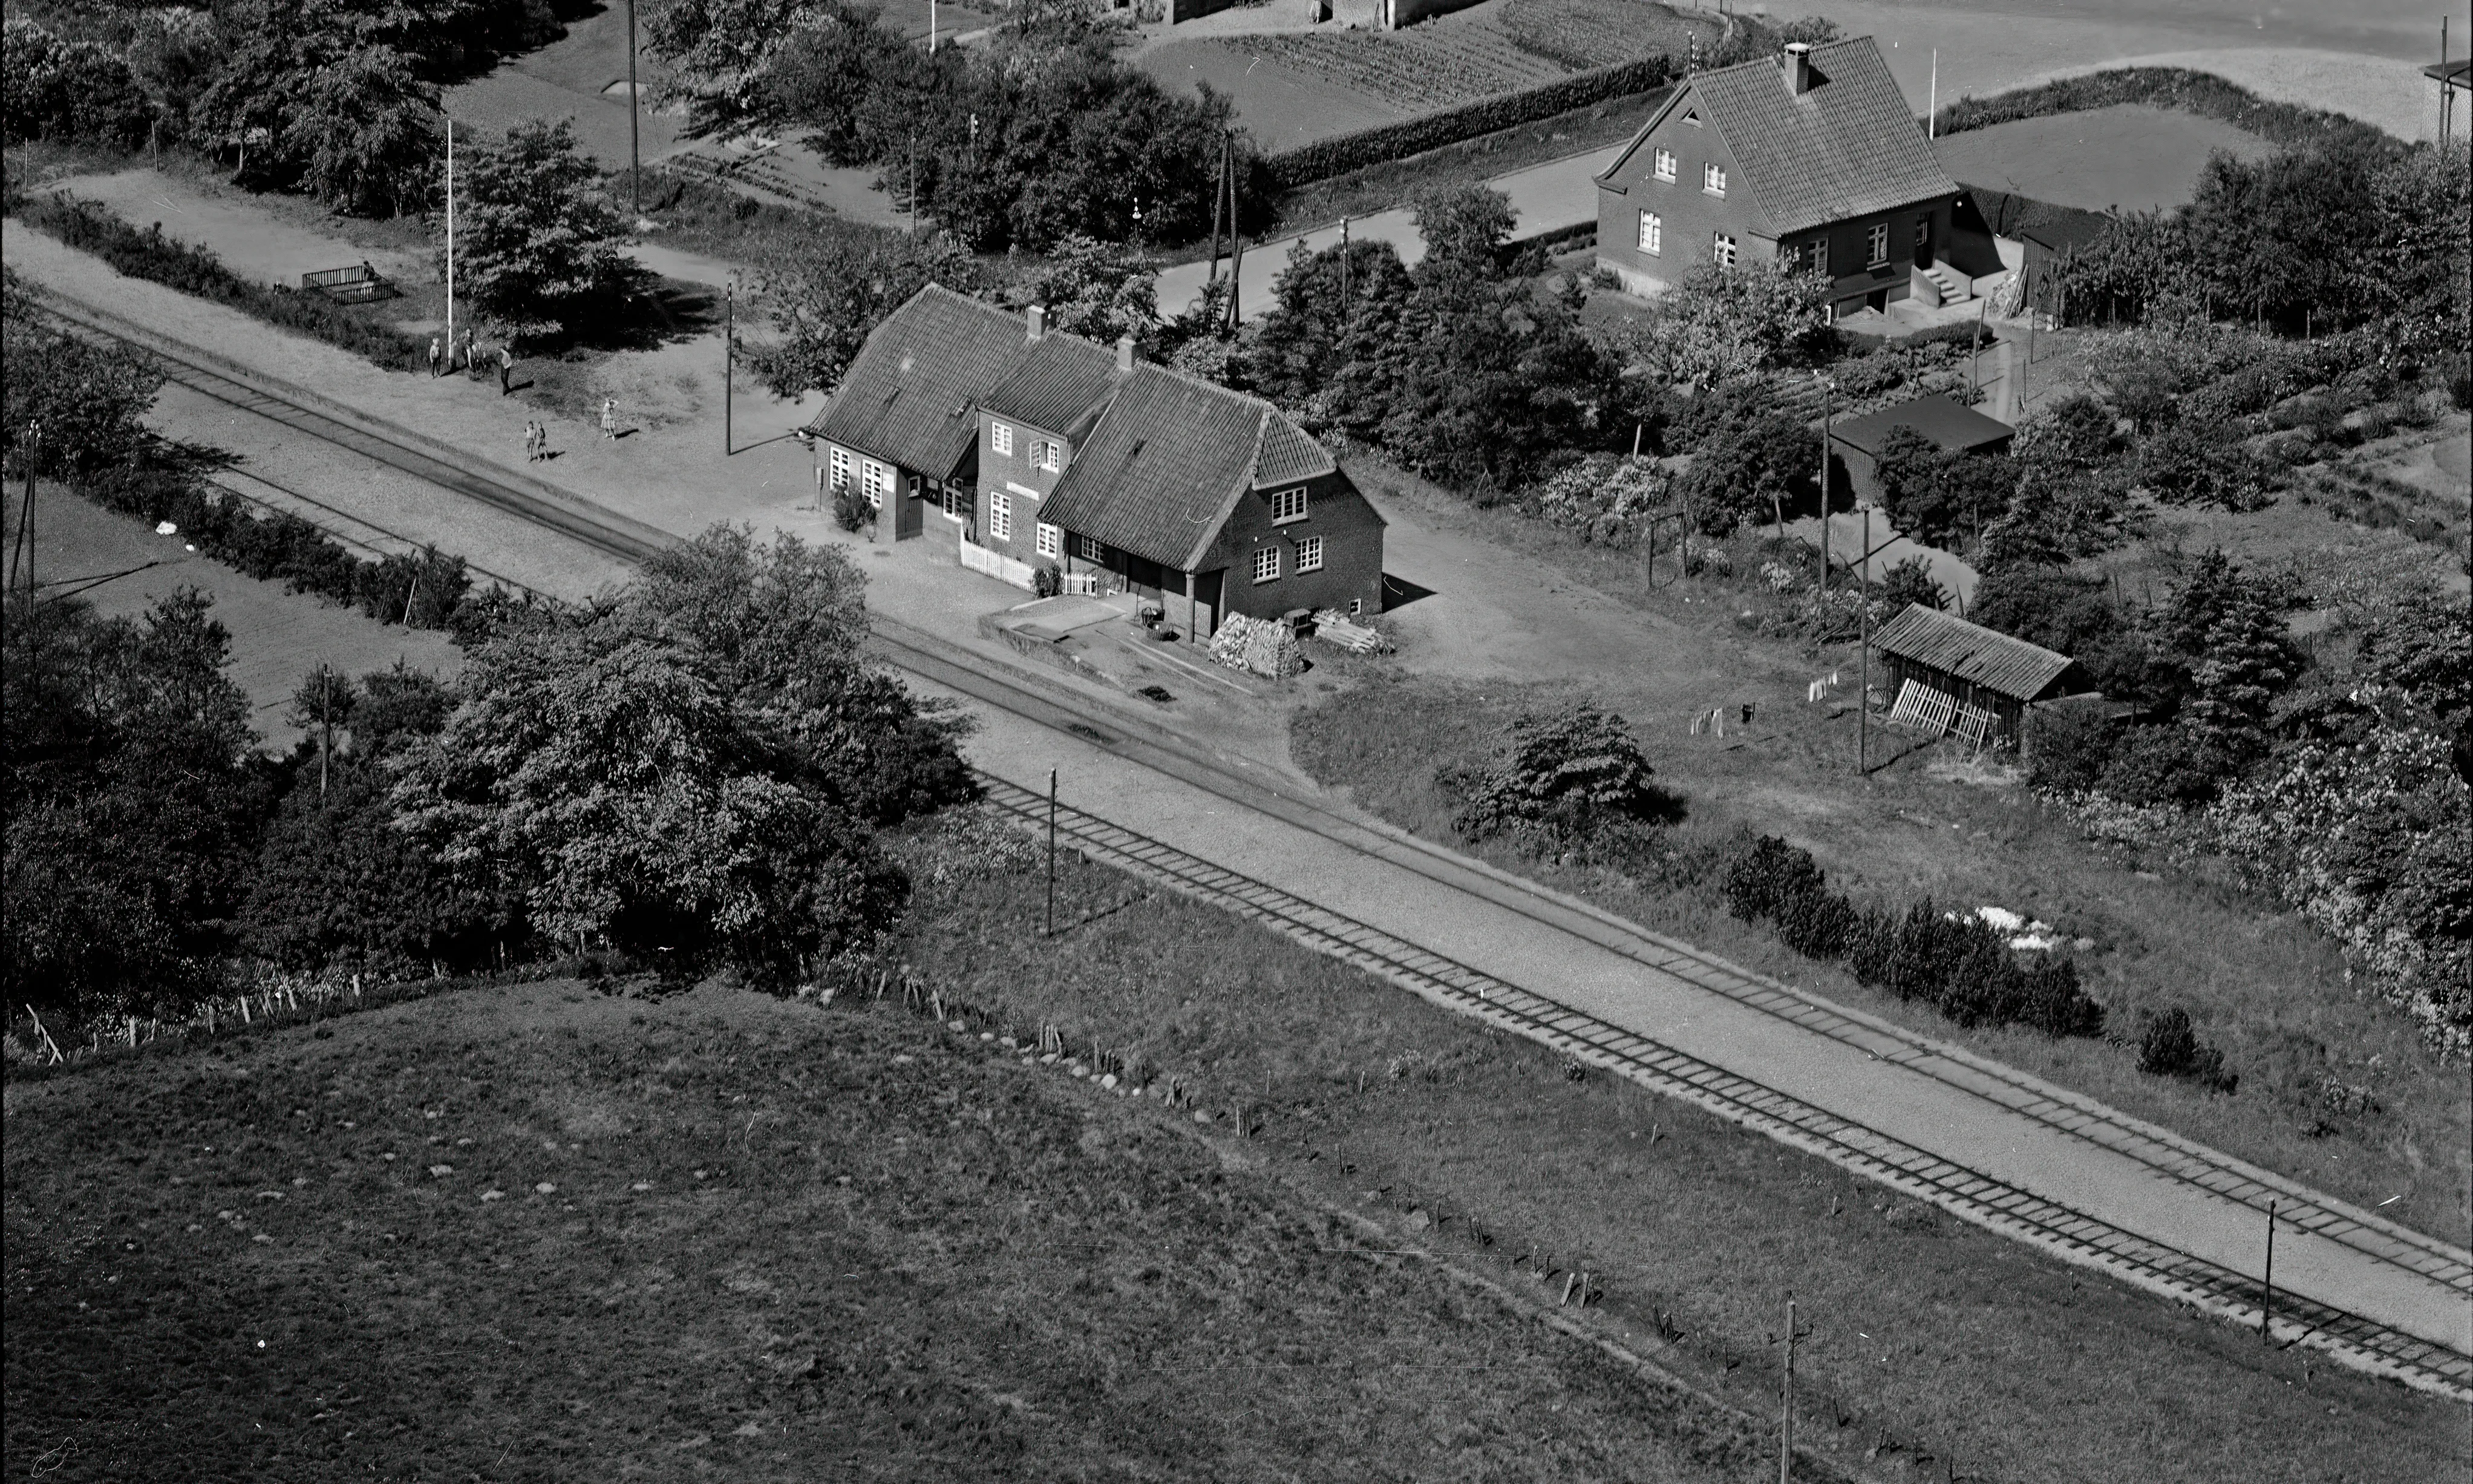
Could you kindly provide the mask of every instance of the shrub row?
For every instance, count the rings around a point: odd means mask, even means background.
[[[1730,910],[1739,920],[1772,922],[1787,945],[1811,958],[1845,958],[1859,981],[1909,1000],[1923,1000],[1961,1026],[2022,1024],[2054,1036],[2096,1036],[2101,1033],[2105,1012],[2080,986],[2074,962],[2062,957],[2025,965],[1998,931],[1977,919],[1945,914],[1927,897],[1903,912],[1860,909],[1841,894],[1832,892],[1810,852],[1765,834],[1730,866],[1722,885]]]
[[[2062,79],[1981,99],[1963,98],[1940,110],[1936,134],[1945,135],[2019,120],[2126,105],[2150,105],[2219,119],[2279,144],[2300,143],[2368,126],[2342,114],[2263,99],[2244,87],[2210,73],[2174,67],[2131,67]]]
[[[211,251],[164,236],[159,223],[142,231],[96,203],[57,191],[44,201],[27,203],[18,215],[67,245],[100,258],[120,273],[231,307],[266,323],[364,355],[384,369],[409,371],[420,364],[426,344],[395,328],[363,318],[320,295],[246,281],[227,268]]]
[[[1268,156],[1263,162],[1272,183],[1283,191],[1372,165],[1397,159],[1621,97],[1650,91],[1667,84],[1674,75],[1670,60],[1661,55],[1607,66],[1518,92],[1497,95],[1403,121],[1339,134]]]
[[[88,498],[152,524],[170,520],[203,553],[255,579],[283,581],[288,588],[354,607],[380,622],[449,631],[464,639],[485,633],[492,619],[493,602],[475,599],[463,560],[429,548],[365,562],[311,522],[284,511],[253,515],[239,498],[204,489],[194,472],[153,449],[139,447],[123,462],[89,474],[82,483]]]

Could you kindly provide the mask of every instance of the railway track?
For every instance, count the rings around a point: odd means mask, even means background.
[[[2272,1175],[1957,1048],[1786,989],[1720,960],[1405,835],[1372,831],[1152,724],[1062,702],[1051,690],[907,626],[877,618],[875,649],[889,664],[1150,767],[1169,761],[1178,779],[1350,848],[1490,899],[1753,1009],[1989,1100],[2046,1127],[2132,1160],[2151,1173],[2266,1213],[2274,1202],[2279,1221],[2473,1298],[2473,1261],[2446,1244],[2318,1197]],[[2259,1281],[2052,1203],[1727,1070],[1707,1064],[1085,812],[1060,809],[1060,825],[1087,853],[1255,920],[1451,1008],[1504,1027],[1750,1126],[1983,1225],[2193,1304],[2257,1325]],[[44,296],[66,320],[156,356],[172,379],[216,400],[454,491],[620,560],[641,561],[674,538],[539,481],[476,472],[445,448],[288,387],[86,305]],[[2271,1324],[2286,1344],[2306,1344],[2425,1389],[2473,1400],[2473,1355],[2324,1304],[2279,1292]],[[984,774],[996,805],[1020,815],[1032,795]]]

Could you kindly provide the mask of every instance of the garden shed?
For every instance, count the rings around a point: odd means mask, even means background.
[[[1915,398],[1856,418],[1833,422],[1829,431],[1834,497],[1837,471],[1841,469],[1859,504],[1885,504],[1885,492],[1879,475],[1879,456],[1893,428],[1906,425],[1932,442],[1944,452],[2001,454],[2009,450],[2015,433],[2012,426],[1937,394]]]
[[[1968,706],[1991,718],[1983,742],[2019,745],[2026,707],[2084,688],[2084,672],[2071,658],[1920,604],[1913,604],[1873,633],[1870,642],[1888,694],[1909,704],[1947,701],[1939,709],[1941,730],[1957,730],[1950,713]],[[1909,682],[1921,688],[1916,697],[1906,696]]]

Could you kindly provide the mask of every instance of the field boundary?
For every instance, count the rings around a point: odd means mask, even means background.
[[[1151,749],[1188,766],[1174,771],[1207,790],[1356,850],[1480,897],[1761,1011],[1930,1076],[2062,1133],[2142,1162],[2158,1173],[2264,1211],[2266,1198],[2293,1198],[2297,1224],[2379,1260],[2466,1292],[2473,1284],[2473,1256],[2384,1220],[2019,1071],[1778,984],[1477,860],[1463,857],[1386,825],[1356,823],[1284,789],[1275,778],[1246,777],[1243,760],[1222,757],[1151,721],[1077,695],[1078,711],[1056,698],[1045,677],[963,650],[880,615],[874,620],[876,645],[898,666],[1153,766],[1135,750]],[[568,494],[554,508],[508,485],[494,485],[481,498],[611,553],[637,561],[675,539]],[[2199,1165],[2197,1175],[2096,1132],[2119,1131]],[[1081,717],[1094,712],[1140,738],[1112,737]],[[353,442],[298,421],[303,433],[357,447]],[[1921,1065],[1937,1057],[1962,1077]],[[473,484],[488,481],[449,469]]]
[[[2176,110],[2231,124],[2282,146],[2302,143],[2360,128],[2385,137],[2385,131],[2351,116],[2299,105],[2271,101],[2221,77],[2190,67],[2121,67],[2080,74],[2009,90],[1984,99],[1962,98],[1939,109],[1935,137],[2024,120],[2125,105],[2142,105]]]
[[[1388,980],[1452,1014],[1480,1020],[1756,1131],[1990,1231],[2243,1327],[2267,1327],[2284,1348],[2304,1344],[2360,1370],[2454,1400],[2473,1401],[2473,1358],[2314,1301],[2279,1295],[2282,1318],[2258,1304],[2258,1281],[2023,1191],[1921,1149],[1525,990],[1075,808],[1056,806],[1056,826],[1081,853],[1262,924],[1307,946]],[[976,769],[993,805],[1033,832],[1046,827],[1047,800]]]
[[[1410,118],[1338,134],[1266,156],[1262,162],[1274,185],[1285,191],[1362,168],[1404,158],[1615,99],[1657,90],[1669,84],[1674,75],[1670,59],[1661,55],[1606,66],[1516,92],[1499,94]]]

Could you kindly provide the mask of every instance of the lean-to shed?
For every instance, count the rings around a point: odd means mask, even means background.
[[[1913,604],[1873,633],[1870,642],[1889,695],[1894,698],[1910,680],[1992,714],[1997,720],[1994,737],[2014,746],[2019,740],[2026,706],[2084,688],[2084,673],[2072,658],[1920,604]]]

